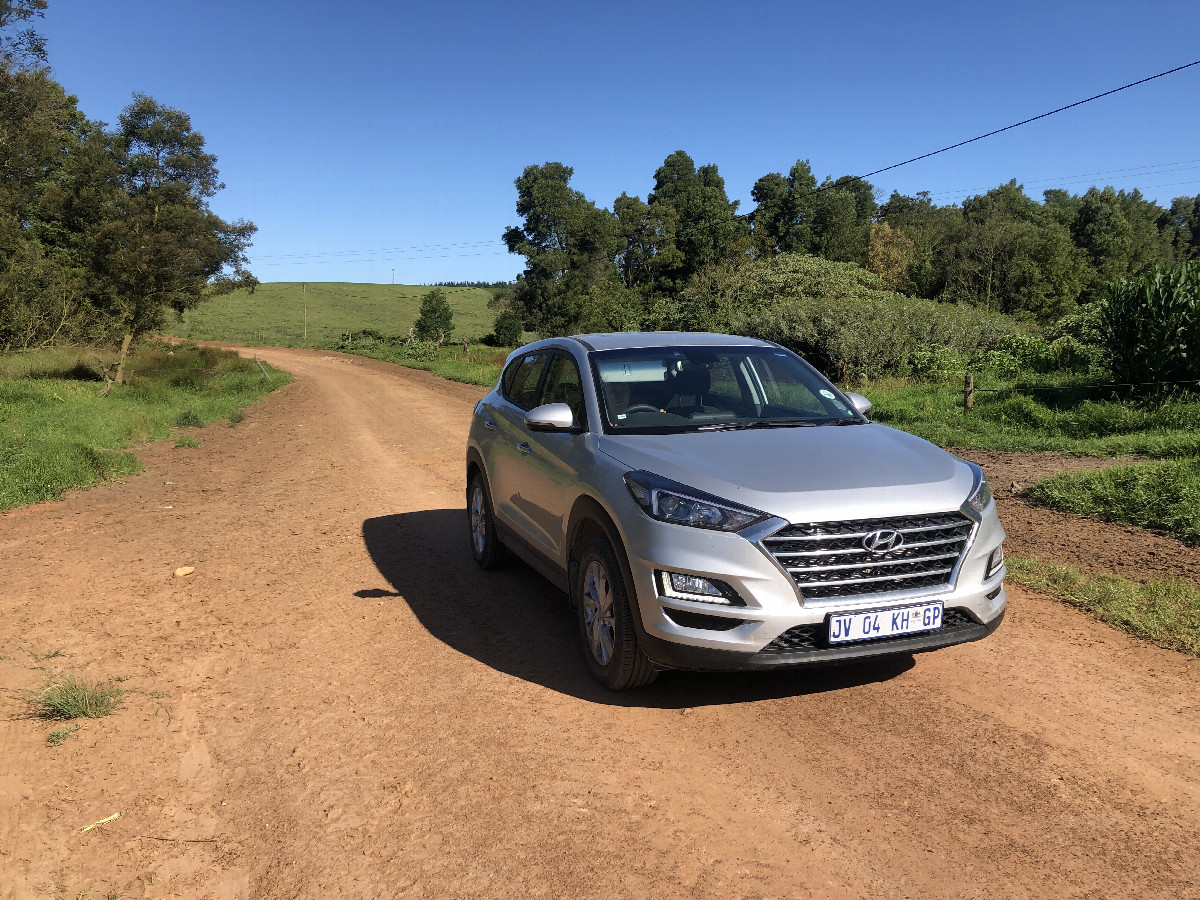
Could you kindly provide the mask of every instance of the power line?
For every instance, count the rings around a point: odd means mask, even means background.
[[[260,262],[251,253],[251,265],[255,267],[292,267],[302,265],[359,264],[378,264],[380,257],[376,257],[356,259],[313,259],[302,257],[290,260]],[[496,250],[477,253],[455,253],[414,256],[394,256],[382,257],[388,259],[418,260],[429,259],[456,259],[483,256],[509,255],[507,250]]]
[[[874,171],[858,177],[864,180],[875,175],[931,157],[1036,121],[1096,100],[1200,64],[1200,60],[1194,61],[1075,102],[1051,111],[1014,123],[967,140],[961,141],[950,145]]]
[[[373,248],[361,250],[317,251],[309,253],[275,254],[265,255],[257,258],[267,259],[309,258],[323,256],[344,256],[362,254],[380,254],[437,250],[465,247],[470,247],[494,245],[497,241],[490,240],[486,241],[462,242],[447,244],[416,246],[405,246],[385,248]]]

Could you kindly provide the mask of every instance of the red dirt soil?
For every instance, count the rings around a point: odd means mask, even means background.
[[[1048,599],[1012,586],[1007,622],[989,640],[888,663],[805,672],[734,675],[666,673],[646,691],[610,695],[587,677],[563,595],[524,566],[483,574],[472,565],[465,536],[463,449],[472,403],[483,391],[379,362],[318,351],[259,349],[259,355],[297,377],[237,425],[193,431],[202,448],[144,447],[145,474],[0,516],[0,883],[0,897],[243,898],[417,897],[1200,898],[1200,661],[1145,645]],[[124,706],[51,748],[45,738],[57,725],[28,717],[20,697],[53,671],[124,679]],[[1083,526],[1030,525],[1034,514],[1001,496],[1011,552],[1090,561],[1060,543]]]

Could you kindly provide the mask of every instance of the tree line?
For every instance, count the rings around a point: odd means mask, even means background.
[[[520,225],[508,228],[502,236],[509,251],[524,256],[527,265],[503,301],[521,316],[527,329],[545,334],[600,328],[690,327],[680,316],[680,298],[702,273],[717,268],[755,266],[780,255],[801,254],[859,266],[876,275],[880,285],[894,292],[1006,314],[1047,325],[1102,297],[1111,282],[1200,256],[1200,196],[1177,198],[1168,210],[1132,191],[1093,187],[1080,196],[1057,188],[1045,191],[1040,202],[1029,197],[1015,180],[957,204],[937,205],[927,191],[909,197],[896,192],[879,205],[874,186],[856,175],[817,181],[807,160],[798,160],[786,174],[772,172],[758,179],[750,192],[756,207],[740,215],[738,201],[730,200],[716,165],[698,165],[683,150],[670,154],[654,174],[654,186],[645,199],[622,193],[607,210],[570,186],[573,169],[559,162],[528,166],[515,181]]]
[[[0,0],[0,353],[62,342],[121,342],[123,354],[133,336],[160,328],[168,312],[181,313],[207,297],[257,283],[247,268],[247,251],[256,226],[244,220],[227,222],[211,210],[209,200],[223,188],[215,159],[185,113],[137,93],[112,127],[88,118],[78,107],[78,100],[50,75],[43,42],[27,24],[45,10],[47,0]]]

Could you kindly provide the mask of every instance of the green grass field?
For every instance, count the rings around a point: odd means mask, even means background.
[[[305,291],[300,283],[262,283],[252,295],[244,290],[210,300],[185,314],[183,324],[173,324],[169,328],[181,337],[194,340],[224,340],[248,344],[325,347],[337,347],[342,335],[369,329],[388,335],[404,335],[417,319],[421,296],[432,289],[426,286],[337,283],[308,283]],[[491,332],[497,311],[486,307],[492,293],[482,288],[444,287],[454,314],[454,338],[461,342],[463,336],[474,341]],[[305,311],[307,306],[307,340],[305,336]]]

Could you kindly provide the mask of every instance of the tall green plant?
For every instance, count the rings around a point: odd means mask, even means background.
[[[1113,373],[1119,379],[1134,381],[1183,381],[1200,379],[1200,259],[1172,267],[1160,267],[1152,272],[1137,278],[1114,282],[1102,314],[1101,327],[1107,349],[1111,357]]]

